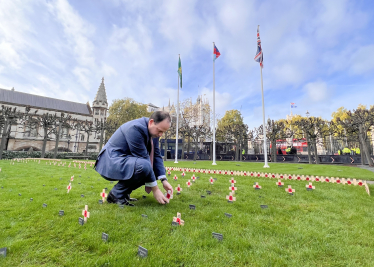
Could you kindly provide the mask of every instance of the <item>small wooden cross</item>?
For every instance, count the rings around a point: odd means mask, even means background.
[[[314,190],[315,189],[315,185],[314,187],[311,182],[310,183],[306,185],[307,190]]]
[[[69,193],[72,187],[71,188],[71,183],[69,183],[69,185],[67,187],[67,193]]]
[[[105,198],[107,197],[107,193],[106,195],[105,190],[104,188],[101,194],[100,192],[100,196],[102,197],[102,201],[105,202]]]
[[[230,185],[229,190],[232,190],[230,191],[235,192],[237,189],[237,187],[235,187],[235,184],[231,184],[231,187]]]
[[[214,180],[211,176],[209,180],[211,184],[214,184]]]
[[[196,181],[196,177],[194,176],[192,176],[193,183],[194,182]]]
[[[350,178],[347,178],[346,182],[348,185],[352,185],[352,180],[351,182]]]
[[[255,184],[253,186],[254,189],[258,190],[262,188],[258,183],[259,182],[255,182]]]
[[[189,188],[191,184],[190,180],[189,179],[186,183]]]
[[[84,223],[88,222],[87,221],[87,218],[91,217],[90,216],[90,212],[88,212],[88,205],[85,205],[85,208],[82,212],[83,217],[84,215]]]
[[[365,189],[368,195],[370,196],[370,190],[367,184],[368,183],[363,184],[365,185]]]
[[[71,181],[75,180],[74,179],[74,174],[71,178]]]
[[[230,202],[236,201],[236,197],[233,197],[233,193],[231,191],[227,197],[226,195],[226,199]]]
[[[180,194],[182,190],[182,187],[181,189],[180,184],[177,185],[179,186],[175,188],[177,192],[177,194]]]
[[[231,184],[235,184],[236,183],[236,179],[235,181],[233,177],[232,178],[230,181]]]
[[[363,180],[358,180],[357,183],[357,185],[362,186],[365,184],[361,181]]]
[[[288,188],[285,189],[286,192],[290,194],[293,194],[295,191],[295,189],[292,189],[291,185],[288,185]]]
[[[171,194],[171,190],[168,190],[166,194],[165,192],[165,197],[168,199],[173,199],[173,195]]]
[[[169,170],[167,174],[168,174],[169,177],[171,174],[171,172]]]
[[[183,178],[185,176],[185,172],[182,172],[181,176],[182,175]]]
[[[173,179],[176,180],[178,180],[178,177],[175,175]]]
[[[283,187],[284,183],[282,182],[280,181],[282,180],[277,180],[279,181],[275,184],[279,187]]]
[[[177,215],[177,217],[173,217],[173,222],[177,222],[178,224],[183,226],[184,224],[184,220],[181,220],[181,213],[178,212]]]

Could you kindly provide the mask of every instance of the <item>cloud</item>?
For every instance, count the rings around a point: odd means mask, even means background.
[[[321,81],[316,81],[318,82],[313,82],[306,84],[303,88],[307,95],[307,99],[313,102],[321,102],[327,100],[329,96],[328,90],[329,90],[326,83]]]
[[[359,75],[368,74],[372,74],[374,70],[374,45],[367,45],[369,46],[360,47],[351,57],[351,64],[350,71],[354,74]]]
[[[219,117],[223,117],[225,113],[226,110],[230,109],[230,106],[232,102],[232,97],[230,93],[226,92],[221,93],[216,91],[215,92],[215,112],[218,116]],[[213,90],[205,87],[201,90],[201,94],[203,98],[203,99],[207,99],[212,110],[213,112]],[[193,98],[193,102],[197,101]]]
[[[89,76],[90,74],[90,70],[86,68],[79,67],[75,67],[73,71],[73,72],[76,76],[81,85],[87,90],[90,90],[90,84],[91,84]]]

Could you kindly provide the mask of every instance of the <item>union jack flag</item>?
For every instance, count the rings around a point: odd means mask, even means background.
[[[262,52],[260,36],[259,31],[259,27],[258,25],[257,34],[257,48],[256,57],[255,55],[254,60],[260,63],[261,68],[263,68],[263,52]]]

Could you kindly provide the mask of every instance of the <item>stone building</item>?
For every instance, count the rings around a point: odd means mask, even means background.
[[[59,116],[63,113],[66,115],[71,115],[73,119],[77,119],[81,121],[91,121],[94,123],[106,119],[107,115],[108,107],[106,92],[104,82],[104,77],[99,87],[91,108],[89,102],[85,103],[87,104],[36,95],[20,92],[14,90],[0,89],[0,105],[13,108],[16,107],[18,111],[25,112],[26,107],[31,107],[29,113],[39,115],[47,113]],[[41,151],[43,142],[43,128],[33,129],[28,128],[27,125],[20,123],[12,126],[10,135],[3,149],[13,151],[27,151],[32,147],[34,151]],[[66,128],[62,128],[60,132],[60,137],[58,147],[58,151],[73,152],[84,152],[86,148],[87,137],[87,133],[72,129]],[[99,146],[100,136],[96,133],[91,133],[89,140],[88,152],[99,152]],[[52,134],[46,146],[46,152],[55,150],[56,135]]]

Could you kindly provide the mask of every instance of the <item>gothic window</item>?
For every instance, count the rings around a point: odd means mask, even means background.
[[[101,111],[101,115],[104,115],[104,113],[102,109]]]
[[[68,134],[68,128],[67,127],[63,127],[60,132],[60,138],[67,138]]]
[[[83,133],[81,136],[81,141],[85,141],[84,140],[85,137]]]
[[[97,109],[95,109],[95,115],[99,115],[99,110]]]

